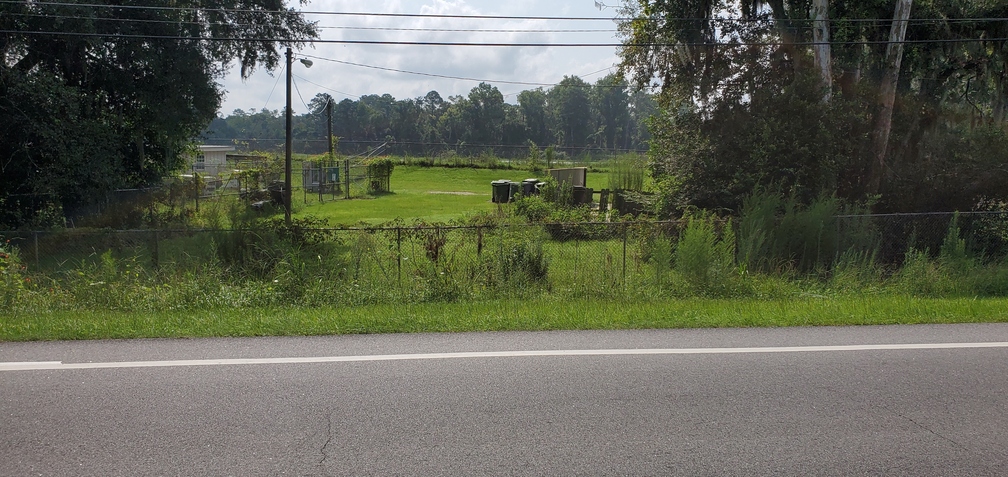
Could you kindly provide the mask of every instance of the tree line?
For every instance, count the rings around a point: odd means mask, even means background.
[[[461,155],[495,154],[506,158],[526,155],[531,144],[541,147],[553,146],[572,155],[580,155],[594,151],[645,150],[650,136],[646,123],[658,108],[653,96],[641,91],[631,91],[628,84],[615,74],[610,74],[591,84],[576,76],[567,76],[556,86],[522,91],[514,104],[506,102],[498,87],[482,82],[465,94],[443,98],[436,90],[418,98],[397,99],[389,94],[363,96],[356,100],[347,99],[337,102],[328,94],[318,93],[308,104],[309,113],[293,116],[292,137],[295,152],[314,154],[327,152],[327,107],[331,105],[333,134],[338,138],[338,152],[356,155],[385,143],[389,153],[428,156],[451,152]],[[215,118],[203,135],[212,144],[234,144],[245,150],[282,150],[285,133],[283,111],[263,109],[259,111],[234,110],[229,116]]]
[[[772,189],[799,197],[805,204],[824,194],[871,206],[881,212],[933,211],[1005,208],[1008,201],[1008,106],[1008,2],[896,0],[624,0],[623,5],[621,70],[636,88],[657,84],[660,112],[655,119],[650,154],[651,173],[660,184],[666,209],[679,210],[687,206],[736,211],[754,190]]]

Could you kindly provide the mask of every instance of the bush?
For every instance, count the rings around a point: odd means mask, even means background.
[[[972,268],[973,262],[967,252],[966,241],[960,238],[958,222],[959,215],[956,212],[953,216],[939,252],[939,260],[942,265],[957,271],[964,271]]]
[[[522,196],[514,203],[514,211],[516,215],[526,218],[529,222],[538,223],[545,221],[553,212],[553,207],[541,197],[536,195],[530,196]]]
[[[30,282],[30,278],[23,276],[27,268],[21,262],[17,247],[11,246],[10,240],[0,242],[0,303],[3,303],[5,309],[9,309],[20,300],[25,290],[25,285],[26,281]]]
[[[490,253],[482,254],[483,271],[488,285],[494,288],[506,287],[510,288],[546,284],[548,275],[549,265],[542,247],[543,237],[536,235],[522,235],[515,237],[503,238],[501,243],[490,249]]]
[[[715,221],[712,216],[701,215],[688,218],[687,226],[675,248],[674,255],[675,268],[694,289],[700,292],[719,292],[733,279],[732,273],[735,269],[735,237],[730,221],[722,226],[722,237],[718,237],[715,230]]]

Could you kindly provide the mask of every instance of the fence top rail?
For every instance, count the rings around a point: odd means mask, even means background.
[[[900,217],[912,217],[935,216],[948,216],[957,215],[961,216],[1004,215],[1008,215],[1008,211],[970,211],[966,212],[928,212],[906,213],[865,214],[860,214],[838,215],[833,218],[877,218]]]
[[[639,220],[611,222],[597,221],[573,222],[557,222],[514,224],[510,223],[462,225],[438,224],[355,226],[319,227],[306,227],[301,229],[322,232],[367,231],[375,232],[405,230],[444,230],[501,228],[514,227],[563,226],[632,226],[641,224],[656,225],[683,225],[687,219],[653,221]],[[74,231],[89,233],[111,233],[134,234],[165,233],[201,233],[224,232],[260,232],[272,229],[264,227],[254,228],[220,229],[205,228],[135,229],[71,228],[52,230],[0,230],[0,236],[36,234],[50,234]],[[1008,211],[975,211],[973,212],[939,212],[835,215],[833,219],[949,216],[955,215],[966,216],[1008,216]]]
[[[682,220],[668,220],[666,221],[641,221],[607,222],[596,221],[586,222],[558,222],[515,224],[445,225],[428,224],[422,225],[405,225],[391,226],[386,225],[372,226],[324,227],[306,227],[301,229],[305,230],[325,232],[358,231],[432,230],[437,229],[446,230],[463,229],[552,226],[628,226],[636,224],[681,224]],[[71,228],[52,230],[0,230],[0,236],[7,234],[17,235],[36,234],[50,234],[77,231],[88,233],[109,233],[138,234],[159,232],[160,233],[200,233],[223,232],[260,232],[272,229],[264,227],[257,228],[219,229],[206,228],[136,229]]]

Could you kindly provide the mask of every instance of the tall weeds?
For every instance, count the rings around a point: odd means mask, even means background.
[[[737,268],[735,264],[735,252],[736,240],[730,220],[722,225],[720,237],[716,230],[716,221],[714,217],[706,214],[699,214],[689,218],[687,225],[674,251],[674,262],[676,271],[684,278],[691,288],[702,294],[723,294],[732,288],[737,278]]]

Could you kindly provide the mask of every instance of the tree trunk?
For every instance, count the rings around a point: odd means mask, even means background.
[[[832,95],[832,67],[830,37],[828,9],[828,0],[813,0],[813,34],[815,65],[821,76],[824,88],[824,102],[829,102]]]
[[[886,167],[885,160],[891,128],[893,108],[903,52],[903,43],[912,4],[912,0],[897,0],[886,53],[885,68],[884,74],[881,82],[879,96],[879,107],[875,122],[873,142],[875,158],[872,162],[867,188],[867,192],[872,195],[876,194],[880,191],[883,177]]]

